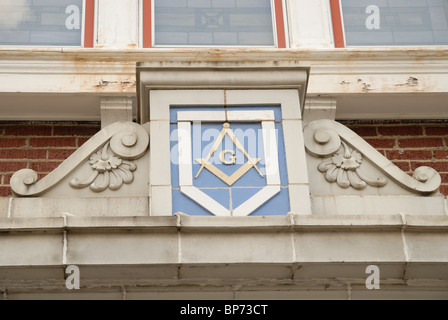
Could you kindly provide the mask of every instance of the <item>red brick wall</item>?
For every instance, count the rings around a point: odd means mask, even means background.
[[[0,197],[10,196],[9,180],[14,172],[24,168],[35,169],[41,178],[50,172],[94,134],[100,130],[100,124],[88,122],[71,123],[57,122],[52,123],[32,122],[0,122]],[[424,165],[432,167],[442,174],[442,181],[441,192],[448,196],[448,121],[339,121],[361,136],[385,156],[407,173],[411,175],[418,166]]]
[[[439,120],[441,121],[339,121],[357,133],[395,164],[405,172],[411,175],[418,166],[428,166],[433,168],[441,174],[442,178],[442,183],[440,191],[444,194],[448,196],[448,121]]]
[[[68,157],[87,140],[101,129],[99,123],[88,123],[82,122],[78,123],[58,122],[51,123],[45,122],[0,122],[0,197],[11,196],[9,182],[13,173],[21,169],[27,168],[35,170],[41,178],[56,168],[62,161]]]

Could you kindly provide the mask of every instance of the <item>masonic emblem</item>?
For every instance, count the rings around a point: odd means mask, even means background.
[[[172,166],[173,210],[195,215],[236,216],[247,216],[255,212],[271,199],[280,195],[282,188],[282,183],[280,178],[278,130],[276,126],[274,110],[250,108],[225,110],[218,107],[209,107],[199,111],[178,107],[175,113],[176,117],[172,123],[172,135],[176,136],[177,145],[174,155],[177,160],[177,164]],[[279,198],[279,203],[289,203],[289,198]],[[277,205],[273,204],[270,210],[277,212]],[[284,159],[284,150],[281,155]]]
[[[262,178],[263,175],[257,165],[260,162],[261,158],[251,158],[230,128],[230,123],[225,123],[221,132],[206,159],[196,159],[196,161],[202,165],[198,172],[195,178],[197,179],[204,168],[208,169],[212,173],[223,181],[230,186],[231,186],[252,168],[255,168]],[[220,170],[215,166],[209,162],[210,159],[216,151],[217,151],[225,136],[228,135],[239,150],[243,152],[244,156],[249,160],[246,163],[230,176],[227,175]],[[232,165],[236,163],[236,158],[234,150],[225,150],[220,153],[219,158],[221,162],[227,165]],[[227,154],[231,154],[231,160],[226,160],[225,155]]]

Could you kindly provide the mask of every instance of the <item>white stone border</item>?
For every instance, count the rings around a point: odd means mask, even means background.
[[[306,159],[303,134],[303,124],[301,110],[301,104],[298,90],[293,90],[289,89],[279,90],[271,89],[273,90],[232,90],[226,91],[226,101],[228,105],[277,105],[281,105],[282,121],[288,178],[288,184],[290,203],[290,212],[298,214],[311,215],[311,208],[308,173],[306,165]]]
[[[281,191],[277,140],[275,136],[275,117],[273,111],[257,111],[252,112],[248,111],[230,111],[226,112],[218,111],[207,111],[203,112],[193,111],[181,111],[177,113],[178,125],[179,183],[181,192],[212,213],[217,216],[247,216]],[[262,125],[263,141],[264,152],[266,167],[266,179],[267,185],[237,208],[231,211],[220,204],[198,188],[193,186],[192,170],[191,137],[191,122],[198,121],[199,118],[201,122],[208,122],[225,121],[229,122],[242,121],[260,121]]]
[[[311,215],[311,207],[308,176],[303,138],[299,91],[295,89],[268,89],[264,90],[149,90],[150,111],[150,174],[151,216],[172,216],[172,210],[170,128],[170,107],[175,106],[233,106],[281,105],[282,123],[289,185],[290,211],[296,214]]]

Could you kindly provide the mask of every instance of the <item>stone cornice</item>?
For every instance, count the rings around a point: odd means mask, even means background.
[[[310,76],[308,86],[308,97],[324,96],[336,98],[338,102],[338,118],[343,119],[359,119],[416,118],[435,119],[446,118],[446,100],[448,77],[448,47],[435,47],[361,48],[337,49],[221,49],[197,48],[110,49],[30,48],[0,48],[0,94],[6,106],[13,109],[4,113],[5,119],[16,120],[36,119],[36,113],[32,106],[14,100],[17,95],[29,95],[30,101],[38,95],[40,100],[46,99],[45,95],[52,95],[53,103],[63,105],[64,95],[69,95],[72,102],[78,97],[118,96],[135,97],[137,92],[136,65],[140,62],[180,63],[237,62],[287,62],[310,67]],[[82,113],[69,107],[50,109],[47,115],[40,115],[38,119],[95,119],[93,101],[88,113]],[[380,108],[385,104],[384,100],[391,96],[396,97],[385,110]],[[423,112],[421,108],[422,100],[432,100]],[[55,103],[56,95],[61,95],[60,103]],[[398,104],[406,106],[406,113]],[[415,93],[421,94],[415,99]]]
[[[250,287],[266,288],[280,284],[318,286],[324,284],[356,284],[365,287],[366,267],[373,264],[381,269],[381,286],[401,284],[409,288],[416,286],[437,287],[446,290],[447,274],[446,240],[448,236],[448,217],[387,216],[330,216],[322,217],[289,215],[281,217],[222,218],[190,217],[180,215],[172,217],[114,217],[80,218],[67,216],[59,218],[0,219],[0,241],[5,241],[10,246],[0,254],[1,270],[12,276],[0,280],[0,288],[11,290],[22,288],[35,289],[64,290],[65,275],[61,272],[56,274],[47,272],[70,265],[80,266],[83,288],[109,288],[113,285],[126,286],[160,286],[197,284],[204,288],[208,285],[219,288],[238,279]],[[140,278],[129,276],[140,274]]]
[[[364,48],[324,49],[276,49],[272,48],[258,49],[235,48],[229,49],[207,48],[165,48],[143,49],[116,49],[112,48],[92,49],[52,48],[19,48],[13,47],[0,49],[0,59],[48,59],[52,60],[56,59],[82,61],[107,61],[114,62],[137,61],[238,61],[242,60],[249,61],[277,61],[286,60],[290,61],[349,60],[353,61],[360,60],[376,61],[387,60],[415,60],[419,61],[426,60],[448,60],[448,49],[445,45],[439,47],[424,47]]]

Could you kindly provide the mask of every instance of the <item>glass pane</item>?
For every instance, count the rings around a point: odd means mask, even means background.
[[[341,0],[346,42],[346,46],[367,46],[376,45],[380,46],[429,45],[448,45],[448,0]]]
[[[187,46],[202,45],[231,46],[274,46],[274,37],[272,20],[271,1],[267,0],[154,0],[155,20],[155,45],[183,45]]]
[[[0,45],[18,45],[41,46],[82,46],[82,32],[83,0],[0,0]]]

